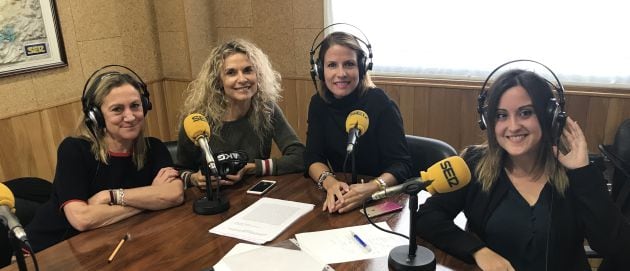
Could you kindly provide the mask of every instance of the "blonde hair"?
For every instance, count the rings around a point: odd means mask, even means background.
[[[93,93],[86,93],[86,103],[94,106],[100,109],[106,96],[110,93],[112,89],[128,84],[132,86],[142,96],[141,91],[135,87],[139,84],[130,75],[121,73],[113,73],[101,76],[100,80],[93,81],[98,84],[94,89]],[[77,128],[77,137],[85,139],[91,143],[91,150],[96,160],[108,165],[108,146],[104,139],[106,134],[106,127],[100,128],[95,123],[92,128],[88,126],[87,116],[84,115]],[[147,147],[144,137],[145,122],[137,138],[135,139],[132,154],[132,159],[138,170],[144,167]]]
[[[226,42],[214,48],[198,74],[197,78],[190,83],[186,91],[186,96],[180,116],[180,123],[188,115],[192,113],[199,113],[205,115],[208,119],[214,134],[220,137],[220,132],[223,124],[222,119],[228,109],[229,103],[224,93],[221,75],[226,58],[237,53],[245,54],[253,65],[257,78],[257,93],[252,97],[249,121],[260,138],[274,129],[271,122],[274,105],[280,98],[281,86],[280,82],[281,78],[280,74],[274,70],[266,54],[261,51],[257,46],[246,40],[238,39]]]

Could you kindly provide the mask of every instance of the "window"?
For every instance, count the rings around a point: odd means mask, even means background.
[[[489,0],[467,1],[442,0],[436,1],[397,0],[325,0],[325,25],[339,22],[346,22],[359,27],[368,37],[373,49],[374,59],[374,74],[404,76],[482,80],[497,66],[513,59],[532,59],[547,65],[557,74],[563,84],[611,87],[616,88],[630,88],[630,21],[624,1],[605,0],[593,1],[538,0],[522,1]],[[346,31],[360,37],[360,33],[348,28],[336,27],[332,30]],[[543,75],[548,73],[540,67],[535,69]]]

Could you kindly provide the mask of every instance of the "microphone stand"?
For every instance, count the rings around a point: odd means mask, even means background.
[[[354,149],[351,153],[351,169],[352,173],[351,182],[352,184],[356,184],[358,180],[357,171],[356,173],[355,158],[355,151]],[[355,146],[356,148],[356,145]]]
[[[226,198],[222,198],[220,195],[219,183],[217,181],[217,187],[215,192],[213,196],[213,190],[211,184],[212,176],[219,177],[216,179],[220,179],[219,173],[215,170],[210,171],[207,160],[206,164],[200,168],[202,173],[206,179],[206,196],[201,198],[197,200],[193,203],[193,211],[197,214],[204,215],[208,215],[217,214],[228,210],[230,206],[229,202]]]
[[[415,183],[404,186],[404,193],[409,194],[410,224],[409,245],[403,245],[393,248],[390,252],[387,265],[396,271],[406,271],[410,270],[427,271],[431,271],[436,270],[436,262],[434,253],[427,248],[416,244],[416,231],[415,233],[416,218],[418,210],[418,194],[424,187],[424,185],[420,183]]]
[[[9,242],[10,242],[14,252],[18,266],[19,271],[24,271],[28,270],[26,266],[24,255],[22,251],[21,241],[17,238],[15,236],[11,230],[9,230]]]

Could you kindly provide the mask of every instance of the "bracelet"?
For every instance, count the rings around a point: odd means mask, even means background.
[[[380,177],[377,178],[372,181],[376,182],[379,187],[380,192],[381,191],[385,191],[387,187],[387,183]]]
[[[327,177],[331,176],[335,177],[334,173],[331,172],[326,170],[327,171],[323,171],[320,175],[317,182],[318,189],[322,190],[324,189],[323,184],[324,181]]]
[[[183,171],[180,175],[182,179],[183,183],[184,190],[185,190],[189,187],[190,183],[191,173],[190,171]]]
[[[119,200],[119,205],[124,206],[122,207],[126,206],[126,204],[124,198],[125,194],[123,189],[121,188],[119,189],[118,189],[120,196],[119,198],[120,202]]]
[[[110,206],[115,204],[115,201],[113,189],[111,189],[109,190],[110,200],[109,204]]]

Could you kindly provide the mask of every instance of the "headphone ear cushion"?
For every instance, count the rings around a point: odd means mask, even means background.
[[[151,110],[152,108],[152,104],[148,97],[147,97],[143,95],[141,96],[141,100],[143,108],[143,112],[146,117],[147,112]]]
[[[547,117],[549,118],[550,126],[551,133],[553,142],[557,142],[561,137],[564,126],[566,119],[566,113],[562,111],[561,107],[558,103],[556,98],[551,98],[548,105],[547,110]]]
[[[478,122],[481,130],[486,130],[487,128],[487,112],[488,111],[484,110],[480,113],[480,120]]]
[[[323,65],[323,61],[322,59],[318,59],[316,63],[316,73],[318,77],[322,82],[326,80],[324,78]]]
[[[86,114],[86,123],[91,127],[98,129],[102,129],[105,127],[105,123],[103,115],[101,111],[97,107],[93,106],[94,107],[90,108]]]

